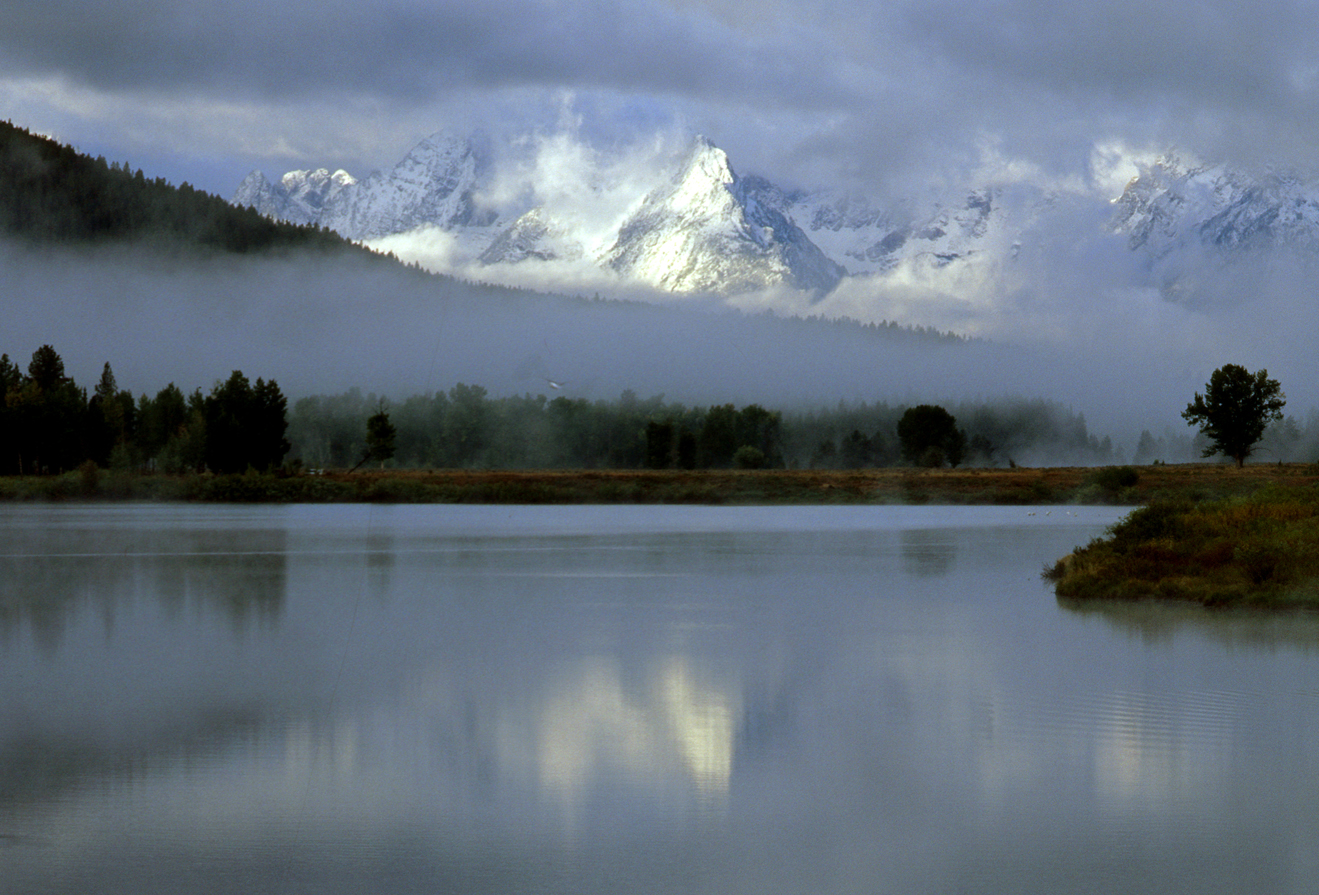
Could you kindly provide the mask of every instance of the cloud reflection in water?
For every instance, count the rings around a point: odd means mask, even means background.
[[[677,776],[685,777],[702,800],[725,800],[731,779],[737,706],[734,696],[696,675],[685,656],[669,656],[634,686],[629,686],[616,662],[596,655],[582,660],[578,667],[559,676],[540,714],[538,775],[545,792],[568,804],[581,802],[592,787],[620,777],[624,786],[643,789],[664,787]]]

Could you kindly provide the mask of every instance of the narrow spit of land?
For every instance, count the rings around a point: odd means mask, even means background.
[[[1238,469],[1229,465],[1187,464],[1112,468],[1062,467],[997,469],[933,469],[893,468],[847,471],[795,470],[700,471],[578,470],[472,471],[468,470],[330,471],[316,475],[138,475],[85,468],[62,476],[0,479],[0,500],[106,500],[321,503],[348,502],[547,504],[702,504],[729,505],[899,504],[1002,505],[1076,504],[1143,505],[1159,499],[1180,499],[1191,502],[1249,494],[1267,485],[1306,487],[1319,483],[1319,464],[1256,465]]]
[[[1090,504],[1139,507],[1101,537],[1044,569],[1061,602],[1078,606],[1110,606],[1141,601],[1176,601],[1223,607],[1319,609],[1319,464],[1250,465],[1181,464],[1138,467],[1071,467],[940,470],[901,468],[849,471],[789,470],[727,471],[524,470],[518,471],[425,470],[279,475],[150,475],[110,472],[88,467],[60,476],[0,479],[0,501],[177,501],[271,503],[384,503],[793,505],[1001,505]]]
[[[1099,606],[1148,601],[1192,603],[1214,608],[1319,610],[1319,488],[1271,483],[1246,494],[1195,503],[1183,496],[1160,498],[1128,515],[1109,530],[1107,537],[1095,540],[1044,569],[1045,578],[1054,582],[1059,601],[1079,606]]]

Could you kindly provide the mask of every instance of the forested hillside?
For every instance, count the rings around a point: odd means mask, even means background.
[[[130,242],[166,247],[241,253],[285,249],[308,249],[365,252],[329,230],[273,222],[249,209],[241,209],[185,183],[175,187],[161,178],[148,179],[141,170],[132,171],[128,165],[88,157],[67,146],[29,132],[9,122],[0,122],[0,235],[33,242],[54,242],[64,244]]]

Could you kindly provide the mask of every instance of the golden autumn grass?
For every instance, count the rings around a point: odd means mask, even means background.
[[[847,471],[795,470],[514,470],[442,470],[330,471],[323,475],[164,476],[123,474],[87,468],[63,476],[0,479],[0,500],[188,500],[229,502],[349,502],[559,504],[708,504],[733,505],[888,504],[1105,504],[1137,506],[1161,498],[1179,498],[1192,502],[1251,493],[1268,484],[1302,488],[1319,482],[1319,466],[1309,464],[1228,466],[1213,463],[1112,468],[1060,467],[1000,469],[933,469],[893,468]]]
[[[1111,528],[1106,538],[1098,539],[1045,569],[1045,577],[1054,582],[1057,595],[1063,601],[1132,601],[1151,600],[1191,602],[1213,607],[1274,608],[1319,608],[1319,490],[1312,485],[1295,486],[1273,483],[1246,494],[1196,504],[1183,497],[1161,498],[1135,511]]]

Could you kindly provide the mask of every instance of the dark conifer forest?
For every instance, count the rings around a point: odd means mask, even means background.
[[[132,242],[168,249],[186,248],[237,253],[281,250],[362,251],[331,231],[271,221],[250,209],[240,209],[218,197],[195,189],[186,182],[176,187],[161,178],[149,178],[127,165],[89,157],[67,146],[33,134],[9,122],[0,122],[0,235],[36,243],[85,244]]]
[[[288,451],[286,401],[276,382],[258,378],[253,384],[238,370],[204,394],[199,388],[187,395],[171,383],[154,396],[135,400],[130,391],[119,389],[109,362],[91,394],[66,374],[63,359],[51,345],[38,347],[24,372],[7,354],[0,355],[0,383],[5,397],[0,406],[0,474],[60,474],[85,464],[129,470],[212,471],[219,473],[279,470]]]
[[[883,403],[848,405],[812,412],[785,413],[755,404],[694,407],[626,392],[615,401],[536,395],[493,397],[480,385],[460,383],[444,392],[410,396],[396,403],[355,390],[340,395],[303,397],[290,404],[275,380],[250,379],[241,371],[187,392],[172,382],[153,395],[135,395],[118,387],[109,361],[91,391],[66,374],[64,360],[51,345],[42,345],[25,367],[0,354],[0,474],[59,474],[89,463],[98,467],[141,472],[284,472],[356,466],[371,453],[369,420],[383,413],[395,431],[389,464],[395,468],[854,469],[911,464],[901,445],[899,424],[906,407]],[[977,466],[1008,465],[1023,457],[1089,464],[1112,462],[1113,444],[1088,432],[1083,416],[1041,400],[953,406],[948,415],[959,420],[966,449],[951,462]]]

